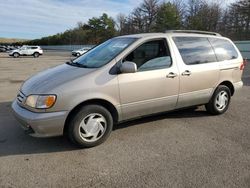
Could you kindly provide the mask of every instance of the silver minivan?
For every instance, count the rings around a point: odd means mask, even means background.
[[[205,105],[208,112],[214,115],[222,114],[228,109],[231,97],[243,84],[241,78],[244,66],[244,61],[239,51],[232,41],[216,33],[196,31],[178,31],[159,33],[140,34],[115,37],[101,44],[74,60],[39,73],[25,81],[12,105],[13,113],[21,123],[26,132],[33,136],[40,137],[48,137],[66,134],[72,142],[82,147],[93,147],[105,141],[111,133],[114,124],[131,119],[167,111],[175,110],[192,106]]]

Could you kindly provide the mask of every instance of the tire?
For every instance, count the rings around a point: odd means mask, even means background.
[[[222,85],[219,85],[215,91],[213,95],[208,104],[205,105],[206,109],[210,114],[214,115],[218,115],[222,114],[226,112],[228,108],[230,103],[231,95],[230,89],[226,86]]]
[[[82,54],[79,53],[77,53],[76,56],[78,57]]]
[[[87,148],[96,146],[104,142],[109,136],[112,130],[113,126],[113,119],[111,113],[105,108],[101,106],[92,104],[94,105],[88,105],[81,108],[71,119],[69,123],[68,132],[68,137],[71,142],[82,148]]]
[[[33,55],[34,58],[38,58],[40,54],[37,52],[36,51]]]
[[[21,55],[19,53],[15,52],[13,55],[14,58],[17,58]]]

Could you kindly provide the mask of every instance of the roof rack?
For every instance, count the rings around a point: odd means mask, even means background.
[[[217,36],[221,36],[221,34],[214,32],[205,31],[195,30],[166,30],[165,33],[189,33],[200,34],[204,34]]]

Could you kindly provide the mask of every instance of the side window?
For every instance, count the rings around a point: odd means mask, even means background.
[[[37,47],[31,47],[31,49],[37,49]]]
[[[209,40],[214,48],[215,53],[218,60],[219,61],[221,61],[235,59],[238,57],[238,54],[234,46],[228,41],[224,39],[214,38],[209,38]]]
[[[150,41],[143,44],[130,53],[123,61],[129,61],[133,62],[137,64],[138,71],[143,71],[160,69],[167,68],[171,66],[171,58],[169,50],[167,46],[167,43],[165,39],[157,39],[159,40]]]
[[[174,37],[173,39],[180,53],[185,64],[190,65],[207,63],[214,62],[218,61],[217,60],[212,47],[210,43],[207,38],[203,37]]]

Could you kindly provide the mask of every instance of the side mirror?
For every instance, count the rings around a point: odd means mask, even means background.
[[[120,67],[121,74],[122,73],[133,73],[137,72],[137,66],[134,62],[126,61],[122,63]]]

